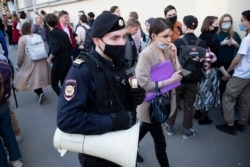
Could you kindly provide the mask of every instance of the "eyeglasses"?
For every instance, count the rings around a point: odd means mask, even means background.
[[[230,23],[232,21],[230,20],[224,20],[221,22],[226,23]]]

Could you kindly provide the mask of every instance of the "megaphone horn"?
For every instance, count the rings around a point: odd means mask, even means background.
[[[135,167],[136,163],[137,150],[138,146],[139,128],[139,121],[134,126],[129,129],[106,133],[101,135],[89,135],[71,134],[62,132],[59,128],[56,129],[53,140],[54,146],[59,152],[62,156],[68,151],[83,153],[111,161],[124,167]]]

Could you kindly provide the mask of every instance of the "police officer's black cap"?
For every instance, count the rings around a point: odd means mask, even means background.
[[[120,17],[107,11],[104,12],[98,16],[97,17],[94,22],[92,27],[91,34],[92,37],[98,37],[98,38],[102,37],[107,33],[123,29],[124,27],[125,29],[125,23],[122,17]]]

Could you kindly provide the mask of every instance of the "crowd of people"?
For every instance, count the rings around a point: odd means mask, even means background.
[[[33,90],[37,96],[39,104],[44,104],[46,97],[42,88],[49,85],[59,98],[57,110],[57,125],[63,132],[87,135],[96,135],[115,131],[128,129],[134,125],[139,118],[140,122],[139,143],[148,132],[152,135],[155,147],[155,153],[160,166],[165,167],[171,166],[167,156],[166,145],[163,129],[170,136],[174,135],[177,113],[183,111],[183,139],[189,139],[197,135],[197,129],[193,127],[193,119],[198,119],[198,125],[207,125],[213,122],[209,115],[209,110],[216,107],[222,110],[225,124],[215,126],[218,130],[235,136],[238,131],[242,132],[249,121],[250,103],[247,98],[250,93],[250,10],[242,11],[239,29],[247,33],[243,40],[233,28],[233,17],[229,14],[225,14],[220,17],[216,16],[206,16],[201,24],[201,32],[199,36],[195,35],[199,21],[194,15],[186,15],[182,21],[178,21],[176,8],[169,4],[164,10],[164,16],[155,18],[151,17],[145,20],[145,32],[138,19],[140,15],[135,11],[131,11],[126,21],[121,15],[121,9],[117,6],[113,6],[96,17],[92,11],[86,14],[83,10],[78,12],[79,23],[74,27],[70,24],[69,13],[63,10],[47,14],[44,10],[36,13],[32,22],[23,11],[18,14],[7,12],[0,21],[2,21],[0,38],[3,54],[8,62],[8,49],[18,48],[17,64],[13,65],[16,71],[16,79],[15,86],[18,91]],[[159,88],[169,85],[175,82],[181,82],[181,85],[164,94],[171,99],[171,113],[164,125],[151,122],[149,114],[150,102],[144,100],[146,93],[151,92],[155,89],[155,82],[150,79],[150,68],[165,61],[170,61],[175,71],[170,78],[158,82]],[[14,167],[22,167],[21,156],[17,143],[20,139],[20,130],[14,130],[19,129],[14,113],[10,111],[9,103],[0,101],[1,109],[0,115],[3,107],[8,120],[5,126],[12,124],[13,129],[9,128],[7,133],[3,130],[2,115],[0,117],[0,133],[3,145],[9,153],[9,162]],[[196,45],[207,50],[203,58],[193,56],[190,62],[199,63],[198,69],[200,73],[191,79],[181,73],[183,68],[179,60],[184,45]],[[33,38],[34,34],[40,35],[43,41],[46,52],[46,58],[34,61],[27,52],[27,37]],[[85,167],[120,166],[107,160],[80,153],[79,158],[80,164]],[[7,157],[0,142],[0,166],[6,167]],[[90,35],[93,44],[89,50],[84,44]],[[138,84],[136,88],[132,87],[130,78],[137,78]],[[143,162],[143,158],[139,153],[140,149],[137,154],[137,162]],[[235,111],[239,112],[239,118],[235,119]],[[5,40],[5,33],[7,36],[8,46]]]

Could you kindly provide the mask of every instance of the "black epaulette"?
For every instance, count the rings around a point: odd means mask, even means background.
[[[83,59],[79,57],[77,58],[73,61],[73,66],[78,68],[85,62],[84,59]]]

